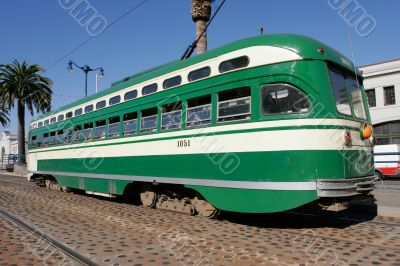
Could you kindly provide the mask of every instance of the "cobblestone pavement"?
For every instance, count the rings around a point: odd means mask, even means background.
[[[39,187],[20,178],[0,176],[0,208],[55,238],[101,265],[302,265],[400,265],[400,220],[377,217],[368,221],[330,216],[306,215],[293,212],[263,215],[245,215],[225,214],[220,220],[210,220],[162,210],[148,209],[119,201],[49,190]],[[16,264],[21,265],[72,265],[63,255],[38,244],[33,236],[0,216],[0,265]]]

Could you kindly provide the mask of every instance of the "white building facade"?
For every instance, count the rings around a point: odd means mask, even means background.
[[[364,86],[368,99],[369,108],[372,122],[374,126],[374,132],[378,142],[378,144],[400,144],[400,59],[359,67],[363,74],[364,80]]]
[[[0,137],[0,152],[1,158],[0,164],[5,161],[7,161],[7,157],[8,159],[10,155],[18,155],[18,137],[17,135],[13,135],[8,131],[3,131]],[[26,148],[27,150],[27,141],[25,141]]]

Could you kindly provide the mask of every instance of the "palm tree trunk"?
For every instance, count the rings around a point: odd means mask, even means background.
[[[19,164],[25,164],[26,162],[25,157],[26,153],[25,148],[25,108],[24,104],[19,101],[18,102],[18,154],[20,158],[19,160]]]
[[[201,54],[207,51],[207,38],[206,33],[205,31],[197,44],[197,54]],[[196,40],[204,30],[206,26],[206,22],[203,20],[197,20],[196,23]]]

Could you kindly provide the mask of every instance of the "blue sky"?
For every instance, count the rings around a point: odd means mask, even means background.
[[[0,10],[1,35],[0,42],[0,64],[10,63],[14,60],[26,60],[31,64],[36,63],[47,69],[45,75],[53,80],[53,109],[84,97],[84,73],[77,69],[70,74],[65,71],[70,58],[80,65],[88,64],[93,67],[102,66],[105,71],[105,77],[100,82],[100,89],[107,89],[112,82],[139,71],[180,58],[185,48],[194,40],[194,26],[190,14],[190,0],[149,0],[137,9],[121,19],[67,57],[63,58],[69,52],[91,37],[86,28],[81,26],[60,4],[58,0],[29,1],[17,0],[3,0]],[[259,35],[259,28],[263,26],[266,34],[281,33],[293,33],[306,35],[317,39],[335,48],[351,59],[349,40],[349,32],[351,37],[356,65],[363,65],[400,57],[398,12],[400,8],[400,1],[396,0],[377,1],[373,0],[349,0],[359,4],[376,22],[376,28],[367,36],[363,37],[359,35],[354,27],[349,27],[345,20],[327,3],[343,0],[310,0],[306,1],[284,0],[228,0],[208,31],[209,49],[243,38]],[[117,1],[87,0],[109,24],[143,0],[121,0]],[[89,74],[89,94],[95,93],[95,72]],[[17,133],[16,111],[11,113],[11,124],[8,130]],[[27,114],[27,125],[32,118]],[[219,4],[221,0],[217,0],[213,7]]]

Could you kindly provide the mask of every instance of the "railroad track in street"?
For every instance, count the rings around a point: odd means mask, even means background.
[[[77,262],[82,265],[95,266],[99,265],[90,259],[91,258],[86,257],[68,246],[47,234],[40,230],[31,226],[18,218],[12,214],[0,208],[0,217],[1,217],[11,222],[21,228],[30,233],[36,237],[50,245],[59,250],[73,260]]]

